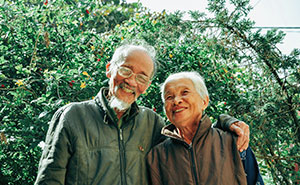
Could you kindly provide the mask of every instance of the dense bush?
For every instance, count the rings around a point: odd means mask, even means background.
[[[93,98],[102,86],[106,86],[108,81],[105,75],[105,65],[110,59],[115,49],[123,40],[136,38],[145,40],[156,48],[159,70],[146,94],[139,98],[138,103],[154,109],[163,116],[159,91],[159,84],[171,73],[184,70],[200,72],[204,77],[210,93],[211,103],[207,111],[212,118],[223,112],[231,114],[247,122],[251,128],[251,145],[259,160],[261,171],[267,183],[286,184],[294,184],[299,176],[297,169],[299,162],[299,123],[300,73],[299,50],[295,50],[288,56],[281,54],[275,45],[283,39],[283,33],[275,30],[269,31],[266,35],[251,30],[253,23],[246,18],[250,9],[246,0],[232,0],[235,8],[232,12],[226,9],[223,1],[210,1],[209,10],[216,15],[211,19],[198,12],[190,12],[193,20],[184,22],[181,11],[171,14],[150,12],[137,3],[129,4],[115,0],[107,1],[78,0],[74,1],[42,1],[28,0],[26,1],[0,1],[0,67],[0,89],[1,95],[0,116],[1,122],[0,169],[0,184],[33,184],[49,121],[57,108],[74,101],[81,101]]]

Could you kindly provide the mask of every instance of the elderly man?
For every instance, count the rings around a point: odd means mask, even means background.
[[[68,104],[57,111],[53,117],[50,124],[46,139],[46,144],[40,161],[36,184],[78,184],[82,185],[89,184],[114,185],[148,185],[145,158],[150,149],[164,138],[160,133],[164,123],[163,119],[157,114],[150,109],[144,107],[138,106],[135,102],[138,97],[146,91],[154,74],[156,66],[155,61],[155,53],[154,48],[146,45],[128,44],[119,47],[115,52],[110,62],[107,66],[107,76],[109,79],[109,88],[102,88],[94,100]],[[223,124],[227,125],[235,121],[234,118],[223,116]],[[246,133],[246,143],[243,144],[243,138],[240,145],[242,148],[248,145],[247,137],[249,133]],[[243,130],[232,125],[236,133],[243,133]],[[249,131],[243,122],[241,128],[245,128],[245,132]]]
[[[228,184],[233,185],[254,184],[257,182],[263,183],[259,174],[257,163],[250,149],[247,149],[246,153],[242,153],[243,161],[236,146],[236,138],[231,133],[212,128],[212,124],[209,118],[204,112],[209,103],[209,98],[207,90],[202,78],[197,72],[182,72],[171,75],[167,78],[161,88],[162,97],[166,114],[171,124],[163,128],[162,133],[169,138],[152,149],[147,156],[147,162],[152,184],[157,185],[177,185],[202,184],[209,185]],[[244,171],[243,164],[247,164]]]

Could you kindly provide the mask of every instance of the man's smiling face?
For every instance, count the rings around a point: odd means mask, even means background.
[[[134,73],[130,77],[126,78],[123,77],[119,74],[118,69],[113,69],[110,75],[108,75],[109,79],[110,77],[109,86],[110,95],[115,97],[125,103],[131,105],[141,94],[145,93],[148,87],[149,87],[149,83],[142,84],[137,82],[136,77],[140,74],[145,76],[150,79],[154,69],[154,65],[152,60],[150,56],[144,51],[140,50],[134,50],[129,53],[125,60],[119,67],[125,67],[130,69]]]

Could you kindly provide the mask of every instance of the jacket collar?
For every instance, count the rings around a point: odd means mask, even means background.
[[[211,119],[210,121],[209,117],[205,114],[204,114],[201,119],[196,132],[192,141],[192,145],[193,144],[198,141],[198,140],[202,138],[203,134],[204,136],[211,127],[212,125]],[[162,134],[170,138],[184,142],[184,140],[179,133],[179,129],[172,124],[170,124],[162,128],[161,134]]]
[[[105,115],[104,116],[104,123],[108,124],[110,122],[117,123],[118,121],[117,115],[116,114],[113,109],[109,106],[109,103],[106,97],[108,93],[109,88],[101,88],[99,92],[95,98],[95,100],[97,104],[103,111]],[[129,109],[128,108],[122,117],[123,121],[127,121],[131,119],[139,112],[139,108],[135,101]]]

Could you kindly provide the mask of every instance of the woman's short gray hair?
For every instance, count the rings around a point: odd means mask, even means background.
[[[129,42],[127,41],[126,41],[116,49],[114,53],[110,62],[109,71],[110,72],[114,71],[118,66],[122,65],[122,64],[126,59],[126,58],[131,52],[136,51],[143,51],[152,59],[154,67],[153,71],[151,75],[151,79],[155,74],[157,69],[156,59],[155,61],[156,53],[154,47],[147,44],[145,41],[141,40],[134,40]]]
[[[162,101],[165,102],[164,97],[164,93],[166,84],[171,81],[173,80],[184,79],[190,79],[193,83],[196,90],[202,99],[204,99],[207,97],[209,97],[208,91],[203,78],[199,73],[195,72],[178,72],[180,73],[175,73],[170,75],[164,82],[161,86],[160,89],[161,93]]]

